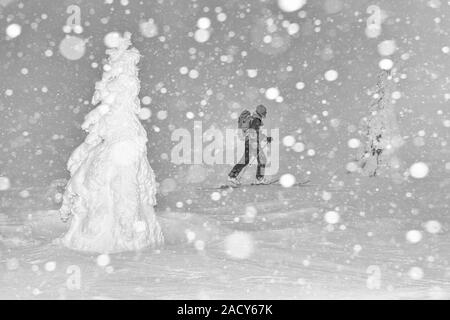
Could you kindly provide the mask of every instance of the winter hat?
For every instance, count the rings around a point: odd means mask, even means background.
[[[256,113],[262,117],[266,117],[267,111],[266,107],[263,105],[258,105],[256,108]]]

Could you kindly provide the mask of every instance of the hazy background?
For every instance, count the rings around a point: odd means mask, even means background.
[[[79,126],[89,110],[95,82],[101,78],[105,47],[102,39],[109,31],[133,32],[133,44],[141,53],[140,71],[141,87],[140,97],[151,97],[151,117],[143,123],[148,132],[150,161],[159,181],[171,177],[178,181],[220,181],[231,167],[225,165],[197,167],[185,174],[187,167],[170,164],[171,130],[182,127],[192,131],[194,120],[202,120],[204,130],[211,126],[221,129],[237,127],[236,115],[245,108],[253,108],[261,102],[268,107],[267,128],[280,128],[280,136],[292,135],[306,146],[304,151],[296,152],[289,147],[280,146],[280,173],[288,172],[301,175],[310,170],[312,177],[329,177],[335,172],[344,172],[345,164],[354,158],[355,151],[347,146],[348,139],[359,137],[357,131],[361,118],[369,114],[368,109],[371,99],[367,92],[375,84],[381,58],[376,45],[385,40],[395,40],[398,49],[390,58],[398,69],[399,81],[396,89],[402,94],[396,105],[399,126],[406,143],[397,153],[404,171],[415,161],[424,161],[430,166],[430,177],[441,177],[450,173],[449,146],[450,56],[449,52],[450,8],[447,1],[431,0],[348,1],[340,0],[310,0],[301,9],[291,13],[282,11],[275,0],[204,0],[112,1],[64,1],[42,0],[28,1],[0,0],[0,176],[8,177],[13,187],[49,184],[53,179],[68,177],[65,164],[72,151],[86,136]],[[69,5],[78,5],[81,10],[82,33],[72,35],[86,41],[86,50],[79,60],[69,60],[58,48],[65,35],[63,28],[69,15],[66,10]],[[379,38],[370,38],[366,36],[367,6],[377,4],[386,15]],[[199,43],[193,35],[198,28],[197,20],[207,16],[211,22],[209,40]],[[141,34],[140,23],[153,18],[159,33],[152,38]],[[284,101],[278,102],[265,98],[264,90],[277,86]],[[6,33],[7,27],[14,22],[22,27],[20,35],[12,39]],[[328,70],[336,70],[339,77],[334,81],[327,81],[323,74]],[[290,35],[285,26],[299,24],[299,31]],[[272,33],[266,29],[268,19],[273,22]],[[273,41],[265,44],[264,37],[271,33]],[[182,67],[195,71],[184,75]]]

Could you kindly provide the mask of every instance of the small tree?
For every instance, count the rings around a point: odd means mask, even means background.
[[[363,132],[365,140],[359,160],[359,164],[362,172],[369,176],[377,176],[381,167],[386,168],[391,167],[390,160],[393,154],[402,145],[402,139],[400,135],[396,117],[392,95],[395,90],[395,85],[391,71],[383,70],[378,75],[377,83],[372,92],[374,100],[370,105],[370,116],[364,119],[364,127]]]
[[[110,47],[106,52],[109,56],[104,68],[102,79],[96,83],[92,104],[98,106],[86,115],[82,128],[89,133],[84,142],[73,152],[68,161],[68,167],[71,177],[66,187],[60,212],[63,220],[72,219],[70,229],[62,240],[64,245],[77,250],[101,252],[113,252],[131,250],[137,250],[150,245],[159,245],[164,239],[154,213],[156,186],[155,177],[147,158],[147,134],[140,122],[137,115],[140,110],[139,94],[140,84],[137,65],[141,56],[136,48],[131,48],[130,33],[125,33],[123,37],[118,34],[108,34]]]

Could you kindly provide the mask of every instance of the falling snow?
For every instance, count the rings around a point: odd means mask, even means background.
[[[43,0],[24,2],[10,0],[0,1],[2,75],[0,89],[0,298],[17,299],[125,298],[298,299],[305,298],[450,299],[449,206],[450,169],[449,150],[450,53],[448,17],[450,6],[446,1],[388,1],[300,0],[230,1],[208,0],[143,1],[118,0],[76,1],[72,4]],[[106,73],[116,80],[129,65],[119,67],[108,64],[106,50],[114,55],[125,31],[130,32],[132,43],[139,50],[140,62],[133,73],[140,84],[122,83],[135,95],[124,105],[135,108],[132,123],[143,125],[148,140],[139,145],[149,151],[140,168],[150,165],[156,173],[157,203],[154,209],[164,237],[164,246],[123,253],[100,252],[85,254],[61,246],[57,239],[67,232],[69,224],[61,222],[59,212],[70,176],[66,164],[72,151],[94,131],[104,129],[93,126],[82,133],[83,122],[98,119],[111,111],[111,103],[121,95],[105,94],[116,89],[112,84],[99,85],[94,89],[106,92],[97,108],[90,103],[94,84]],[[266,172],[276,166],[276,172],[265,175],[269,185],[253,186],[257,164],[253,157],[240,178],[240,188],[222,188],[243,144],[243,136],[221,149],[216,146],[227,140],[226,129],[237,129],[239,114],[245,109],[252,111],[261,103],[267,108],[261,147],[267,156]],[[112,162],[123,171],[133,160],[134,144],[104,155],[95,168],[109,168]],[[75,191],[89,198],[106,177],[93,175],[89,185]],[[139,233],[147,232],[147,223],[123,218],[117,222]],[[147,197],[145,190],[140,193],[114,195],[112,204],[128,197]],[[122,119],[115,124],[121,129],[127,122]],[[126,180],[114,180],[113,185],[125,184]],[[274,140],[268,145],[265,136],[271,136]]]

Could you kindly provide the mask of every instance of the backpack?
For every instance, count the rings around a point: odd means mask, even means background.
[[[251,115],[250,111],[246,110],[243,110],[239,116],[238,121],[238,128],[243,130],[243,131],[245,134],[250,127],[250,124],[253,119],[252,115]]]

